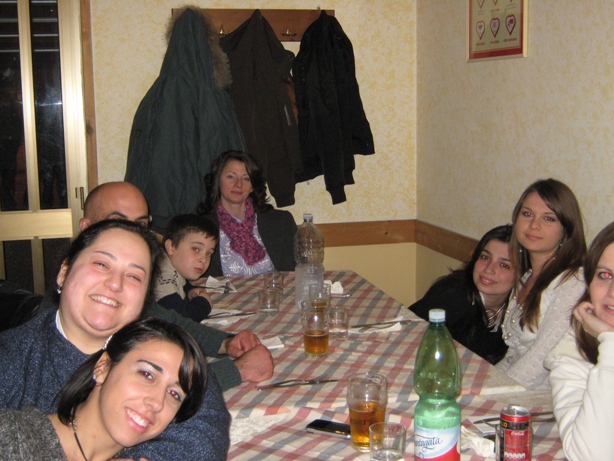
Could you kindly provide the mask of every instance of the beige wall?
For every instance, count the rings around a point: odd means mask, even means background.
[[[416,265],[416,248],[420,246],[413,243],[403,243],[399,244],[373,245],[363,246],[326,248],[324,264],[327,270],[336,270],[351,269],[400,302],[407,305],[413,302],[416,298],[416,287],[414,273]]]
[[[416,287],[414,297],[408,302],[412,303],[416,300],[422,298],[433,282],[442,276],[448,274],[450,270],[459,268],[462,262],[427,248],[420,245],[416,245],[416,253],[415,278]]]
[[[477,239],[490,227],[509,221],[511,211],[522,190],[535,179],[554,176],[569,184],[577,195],[585,215],[589,240],[613,218],[614,193],[609,187],[608,174],[614,168],[612,117],[614,110],[614,48],[610,45],[608,24],[614,19],[614,1],[541,0],[529,2],[529,54],[528,58],[466,63],[466,0],[332,0],[322,7],[336,9],[336,15],[353,43],[362,98],[374,134],[376,155],[357,158],[356,185],[347,187],[348,203],[333,207],[320,178],[297,187],[297,204],[290,208],[298,222],[303,211],[313,211],[317,222],[345,222],[416,218]],[[165,49],[164,28],[172,7],[181,6],[172,0],[91,0],[100,182],[123,178],[131,120],[138,104],[157,76]],[[402,302],[411,302],[437,277],[458,264],[420,246],[413,250],[394,251],[396,245],[389,245],[391,252],[379,247],[363,261],[346,259],[362,254],[363,248],[332,249],[327,255],[327,268],[352,268],[380,284],[392,279],[409,260],[409,290],[401,279],[389,291]],[[302,8],[315,6],[298,0],[200,1],[194,4],[216,8]]]
[[[334,270],[351,269],[364,277],[379,288],[406,306],[411,304],[424,295],[432,283],[438,278],[449,273],[449,270],[459,268],[461,262],[414,243],[376,245],[349,247],[335,247],[326,249],[324,265],[327,269]]]
[[[541,0],[529,2],[528,58],[466,63],[466,0],[417,0],[417,97],[418,101],[417,132],[417,218],[477,239],[489,228],[509,221],[514,204],[524,188],[537,178],[554,177],[567,183],[576,193],[585,217],[589,241],[605,225],[614,219],[614,191],[611,186],[611,175],[614,168],[612,149],[614,142],[614,50],[607,25],[614,21],[614,3],[610,0],[579,1],[575,0]]]
[[[316,222],[348,222],[414,218],[416,213],[415,186],[415,58],[415,2],[403,0],[330,0],[321,7],[335,10],[335,15],[353,44],[359,83],[364,107],[374,135],[376,155],[356,157],[355,185],[346,187],[348,202],[333,207],[321,177],[297,186],[296,205],[289,208],[299,223],[304,212],[313,212]],[[123,179],[132,118],[142,98],[157,77],[166,47],[164,32],[172,9],[184,3],[172,0],[91,0],[99,173],[99,182]],[[210,8],[314,8],[319,4],[296,0],[222,0],[214,1],[194,0],[193,5]],[[290,46],[296,53],[299,49],[294,44]]]

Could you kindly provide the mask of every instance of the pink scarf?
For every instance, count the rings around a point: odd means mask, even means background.
[[[251,198],[246,199],[246,206],[244,218],[242,222],[237,221],[223,206],[221,202],[218,202],[216,211],[220,225],[220,229],[230,238],[230,248],[242,257],[247,264],[251,266],[263,260],[266,256],[265,250],[258,242],[254,235],[254,226],[256,222],[256,216]]]

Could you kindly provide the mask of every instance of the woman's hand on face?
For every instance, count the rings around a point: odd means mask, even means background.
[[[595,314],[594,306],[589,302],[583,302],[574,309],[573,315],[588,334],[596,338],[598,337],[600,333],[607,331],[614,331],[614,327],[610,326],[609,324],[598,318]]]

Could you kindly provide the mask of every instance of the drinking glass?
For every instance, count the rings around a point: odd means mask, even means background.
[[[310,301],[304,301],[301,303],[302,307],[301,318],[303,329],[305,353],[308,357],[319,357],[326,356],[328,352],[329,338],[329,321],[328,310],[315,305]]]
[[[349,308],[346,306],[329,306],[329,313],[330,321],[329,332],[331,337],[343,339],[347,338],[349,325]]]
[[[371,461],[401,461],[405,459],[406,437],[406,428],[402,424],[381,422],[371,425],[369,429],[370,439],[370,457]]]
[[[279,289],[283,294],[284,282],[284,272],[267,272],[263,274],[264,288],[274,288]]]
[[[370,444],[369,433],[369,427],[374,423],[384,422],[387,403],[387,381],[385,377],[379,374],[367,373],[359,373],[349,377],[347,391],[347,400],[350,416],[350,429],[353,446],[357,449],[365,452],[369,451]]]
[[[319,285],[321,284],[313,284],[309,286],[309,298],[312,303],[315,307],[324,308],[328,307],[330,304],[330,294],[331,285],[327,284]]]
[[[270,316],[276,315],[279,311],[281,292],[278,288],[262,288],[258,293],[258,298],[259,302],[258,307],[259,313],[264,314]]]

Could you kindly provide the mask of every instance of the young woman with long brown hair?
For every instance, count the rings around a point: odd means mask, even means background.
[[[582,217],[576,197],[567,185],[553,179],[537,180],[525,190],[516,204],[512,217],[513,231],[511,242],[511,252],[512,262],[520,278],[510,300],[502,326],[503,337],[509,348],[505,358],[496,365],[518,382],[528,389],[548,387],[547,377],[548,373],[543,364],[545,356],[558,342],[566,332],[571,312],[584,289],[582,266],[586,248]]]

